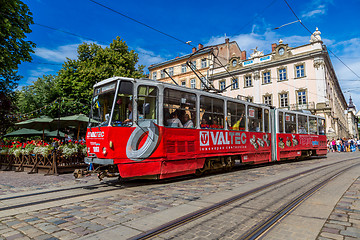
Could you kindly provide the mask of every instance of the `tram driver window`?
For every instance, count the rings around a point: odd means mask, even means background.
[[[200,99],[200,110],[201,128],[219,129],[223,129],[224,127],[224,101],[220,99],[208,97],[206,96],[201,96]]]
[[[298,115],[298,133],[301,134],[307,134],[308,132],[308,125],[307,116],[303,115]]]
[[[157,116],[157,88],[152,86],[144,86],[144,85],[138,87],[137,108],[137,113],[138,121],[153,120],[156,124]]]
[[[248,106],[248,131],[255,132],[263,132],[263,119],[262,108],[250,106]]]
[[[317,134],[317,121],[316,117],[309,117],[309,133],[312,134]]]
[[[325,119],[318,119],[319,135],[325,135]]]
[[[296,133],[296,115],[294,114],[286,113],[285,116],[285,133]]]
[[[245,131],[245,125],[246,121],[245,114],[245,105],[240,103],[230,102],[230,100],[227,104],[227,119],[228,129],[231,130]]]
[[[131,126],[133,121],[132,115],[133,113],[132,107],[133,105],[133,85],[131,82],[125,81],[121,81],[119,87],[118,93],[116,98],[112,121],[111,125],[114,126]]]
[[[196,95],[191,93],[170,89],[165,89],[164,94],[164,105],[163,112],[164,118],[164,126],[168,127],[181,128],[196,128]]]

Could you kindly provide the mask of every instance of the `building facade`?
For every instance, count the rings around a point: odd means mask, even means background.
[[[341,89],[327,50],[321,39],[321,34],[317,28],[310,38],[310,43],[302,46],[292,47],[282,41],[271,45],[271,53],[265,54],[256,48],[248,59],[245,51],[241,51],[236,42],[231,42],[227,39],[221,44],[205,49],[200,43],[198,48],[204,51],[198,51],[193,47],[193,53],[167,61],[149,66],[149,70],[151,79],[172,83],[187,87],[200,89],[205,88],[199,79],[201,78],[212,87],[221,90],[223,95],[285,109],[307,111],[325,117],[328,138],[352,137],[354,133],[348,118],[348,106]],[[190,60],[192,65],[196,68],[197,74],[190,70],[186,62]],[[216,60],[210,49],[216,49]],[[164,70],[172,77],[169,78]]]
[[[243,60],[236,56],[233,57],[229,60],[227,72],[219,68],[215,69],[213,74],[210,78],[214,85],[221,89],[227,88],[222,94],[232,97],[245,99],[249,101],[292,110],[306,110],[326,118],[326,122],[328,138],[349,137],[352,135],[348,125],[348,120],[346,115],[347,105],[339,84],[326,47],[321,40],[320,32],[317,29],[311,37],[309,44],[296,47],[291,47],[281,40],[277,43],[271,45],[272,49],[271,53],[265,55],[256,48],[250,58]]]
[[[202,81],[208,86],[208,80],[210,75],[212,75],[212,70],[216,68],[219,69],[227,65],[232,56],[236,56],[247,55],[242,53],[238,45],[235,41],[230,42],[228,38],[227,38],[224,43],[210,47],[204,48],[202,44],[198,44],[198,48],[194,47],[191,54],[185,55],[171,60],[156,64],[151,65],[149,68],[149,78],[169,83],[174,83],[174,80],[179,85],[187,87],[200,89],[205,87]],[[190,66],[196,71],[196,75],[190,68]],[[203,79],[201,82],[199,78]],[[190,65],[187,64],[188,60]]]

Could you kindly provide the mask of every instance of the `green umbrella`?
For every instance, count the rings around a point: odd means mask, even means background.
[[[72,126],[77,127],[78,131],[77,138],[78,140],[79,138],[80,127],[86,127],[89,121],[89,118],[86,115],[82,114],[77,114],[75,115],[64,117],[59,118],[61,119],[55,118],[53,124],[56,124],[60,122],[60,126],[63,127],[70,127]],[[92,123],[98,123],[98,122],[92,119],[90,121]]]
[[[58,137],[58,132],[57,130],[53,131],[50,132],[45,130],[45,136],[54,138]],[[60,131],[59,132],[59,137],[65,138],[63,137],[65,137],[65,133],[64,133]]]
[[[28,128],[38,130],[42,130],[43,132],[43,140],[44,138],[45,129],[51,129],[52,122],[54,121],[53,119],[47,116],[39,116],[41,117],[31,119],[17,123],[14,124],[16,125],[24,128]]]
[[[4,136],[4,137],[8,137],[25,136],[40,136],[44,133],[41,131],[40,131],[32,129],[23,128],[12,132],[5,135]]]

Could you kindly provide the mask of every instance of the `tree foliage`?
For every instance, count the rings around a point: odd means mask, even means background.
[[[14,99],[14,91],[20,78],[17,73],[18,65],[22,62],[27,61],[31,61],[30,53],[32,53],[35,46],[35,44],[30,41],[25,41],[26,34],[31,32],[29,25],[33,23],[32,14],[26,4],[19,0],[0,0],[0,135],[8,128],[11,123],[7,117],[14,109],[13,101]]]
[[[40,108],[47,104],[51,104],[47,108],[37,112],[37,115],[47,115],[51,117],[58,117],[59,104],[61,104],[60,111],[61,116],[81,113],[88,114],[90,109],[90,103],[93,93],[93,85],[102,80],[115,76],[138,78],[144,77],[143,70],[144,66],[137,66],[138,60],[138,54],[132,50],[130,51],[124,41],[118,37],[107,47],[103,47],[97,44],[91,43],[84,43],[78,46],[78,55],[76,60],[67,59],[59,71],[56,76],[44,76],[40,78],[30,86],[25,87],[18,95],[18,106],[21,113],[27,113]],[[55,101],[60,99],[62,101]]]

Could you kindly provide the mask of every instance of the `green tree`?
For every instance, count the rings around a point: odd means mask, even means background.
[[[117,37],[110,45],[110,47],[103,48],[98,45],[85,43],[78,46],[78,60],[69,60],[65,62],[63,67],[59,72],[59,87],[64,97],[75,99],[84,104],[89,104],[93,91],[92,87],[95,83],[110,77],[117,76],[139,78],[144,77],[143,70],[144,66],[136,66],[138,59],[138,54],[134,52],[134,50],[129,51],[128,47],[124,41]]]
[[[11,119],[7,118],[14,110],[14,106],[13,102],[15,97],[14,90],[17,86],[17,84],[21,77],[17,74],[18,65],[22,62],[27,61],[31,61],[30,53],[32,53],[35,46],[35,44],[30,41],[25,41],[26,34],[31,32],[29,25],[33,23],[32,14],[27,6],[21,0],[0,0],[0,135],[4,133],[11,124]]]
[[[91,43],[92,44],[84,43],[78,46],[78,58],[74,60],[68,59],[65,63],[56,76],[44,76],[36,81],[33,85],[25,87],[19,92],[17,105],[21,113],[27,113],[40,108],[47,104],[50,104],[33,115],[47,115],[51,117],[58,117],[59,104],[61,104],[61,116],[81,113],[88,114],[90,109],[90,103],[93,93],[93,85],[102,80],[115,76],[138,78],[145,77],[143,70],[144,66],[137,66],[138,60],[138,54],[132,50],[130,51],[124,41],[118,37],[107,47],[103,47],[99,45]]]

